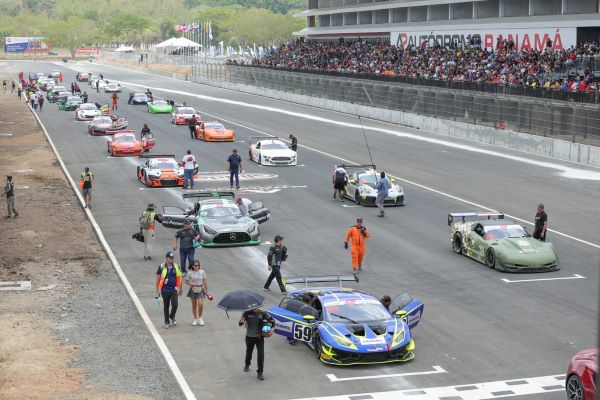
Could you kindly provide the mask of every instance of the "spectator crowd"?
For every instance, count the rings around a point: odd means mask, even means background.
[[[533,49],[517,49],[514,43],[499,36],[496,41],[496,49],[481,48],[481,43],[473,38],[467,45],[461,47],[456,44],[448,47],[422,45],[418,46],[397,47],[386,43],[359,40],[352,43],[341,40],[335,43],[299,41],[284,45],[253,61],[253,66],[312,72],[329,72],[346,74],[375,75],[383,76],[479,83],[486,83],[552,89],[573,92],[597,92],[600,84],[594,80],[593,71],[589,62],[600,55],[600,45],[596,43],[586,43],[563,50],[553,50],[551,41],[547,41],[545,50],[541,51]],[[566,76],[568,70],[580,67],[578,74]]]

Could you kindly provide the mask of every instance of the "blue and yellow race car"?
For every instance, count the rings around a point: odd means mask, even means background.
[[[404,294],[394,299],[388,309],[373,295],[359,290],[341,287],[341,281],[359,281],[355,274],[347,276],[327,276],[286,278],[287,284],[297,283],[338,282],[340,287],[310,287],[293,291],[281,301],[279,306],[270,308],[268,312],[276,321],[274,333],[284,336],[292,343],[299,341],[304,342],[316,353],[316,357],[325,363],[335,365],[378,364],[382,363],[405,362],[413,359],[415,345],[410,331],[420,322],[424,307],[423,303]]]

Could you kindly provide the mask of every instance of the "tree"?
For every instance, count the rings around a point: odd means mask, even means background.
[[[138,42],[141,35],[150,25],[149,19],[133,15],[119,15],[119,14],[112,17],[104,28],[105,33],[109,36],[115,39],[124,41],[128,43],[133,43]]]
[[[95,28],[94,22],[77,16],[71,16],[68,20],[64,21],[61,20],[53,22],[48,26],[48,37],[52,46],[65,48],[70,52],[72,57],[74,57],[77,48],[93,42],[98,32]]]

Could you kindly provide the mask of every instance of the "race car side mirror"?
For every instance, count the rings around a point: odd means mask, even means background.
[[[308,322],[312,322],[315,318],[314,316],[310,315],[303,315],[303,319]]]
[[[392,182],[395,182],[395,179],[393,178],[392,177],[390,181]]]
[[[353,179],[352,179],[350,180],[349,181],[350,184],[354,184],[357,182]]]
[[[402,310],[399,310],[394,313],[394,314],[396,318],[401,318],[407,315],[408,313],[406,311]]]

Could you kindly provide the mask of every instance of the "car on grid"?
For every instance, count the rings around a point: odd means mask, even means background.
[[[268,165],[273,166],[277,165],[282,166],[293,166],[297,165],[297,153],[289,148],[286,143],[285,143],[277,137],[259,136],[251,136],[249,140],[249,156],[250,160],[256,162],[260,165]]]
[[[377,171],[375,165],[340,165],[348,172],[348,179],[343,196],[353,201],[358,205],[374,206],[378,193],[377,188],[377,184],[380,179],[380,175]],[[390,178],[391,187],[388,191],[388,195],[384,201],[384,206],[401,206],[405,205],[405,195],[402,187],[396,184],[394,179]]]
[[[531,237],[524,227],[504,218],[504,214],[495,212],[464,212],[460,213],[448,213],[448,224],[451,228],[451,247],[458,254],[464,255],[486,265],[490,268],[506,272],[546,272],[560,270],[559,262],[556,252],[552,243],[540,241]]]
[[[58,108],[59,110],[70,111],[75,111],[82,104],[82,100],[80,96],[68,96],[67,99],[63,101],[58,103]]]
[[[143,146],[142,141],[138,140],[133,130],[122,130],[118,132],[115,132],[107,143],[107,150],[113,157],[117,156],[142,155],[143,151],[145,150]]]
[[[49,92],[47,96],[47,100],[51,103],[60,103],[67,100],[68,97],[72,96],[72,92],[65,90],[54,90],[50,92]]]
[[[220,142],[231,142],[235,141],[235,132],[231,129],[226,128],[223,124],[218,121],[212,121],[210,122],[205,122],[196,126],[195,131],[195,138],[205,141]]]
[[[192,107],[184,106],[175,107],[175,109],[171,115],[171,123],[178,125],[188,124],[194,115],[197,122],[201,122],[201,117],[199,113]]]
[[[413,299],[406,293],[395,298],[388,309],[372,294],[358,289],[342,287],[342,282],[349,281],[359,282],[357,275],[333,276],[285,277],[287,284],[305,284],[305,288],[294,290],[281,300],[279,306],[268,308],[269,314],[276,320],[274,333],[284,336],[292,343],[296,341],[303,342],[314,351],[316,358],[324,363],[334,365],[379,364],[411,361],[413,359],[415,346],[412,335],[412,331],[420,321],[424,310],[423,302]],[[340,287],[308,287],[312,283],[324,283],[333,282],[338,283]]]
[[[75,119],[80,121],[87,120],[93,120],[93,118],[101,115],[101,111],[98,108],[95,103],[81,103],[75,111]]]
[[[91,74],[83,72],[81,72],[76,75],[76,79],[80,82],[88,82],[90,78]]]
[[[92,121],[88,122],[88,133],[92,135],[110,135],[120,130],[126,129],[128,125],[126,118],[121,118],[115,115],[110,116],[106,115],[102,115],[97,117],[94,117]]]
[[[234,201],[235,196],[234,192],[215,192],[189,191],[183,194],[184,200],[191,200],[195,203],[185,210],[179,207],[167,206],[163,207],[163,226],[178,229],[182,227],[184,221],[189,221],[200,236],[200,245],[204,247],[216,247],[254,245],[260,245],[260,232],[259,223],[255,218],[270,212],[262,206],[262,202],[253,202],[248,216],[244,216]]]
[[[132,99],[128,101],[128,104],[139,105],[145,105],[149,103],[150,99],[146,93],[140,92],[132,92],[129,94],[131,98]]]
[[[119,93],[121,92],[121,88],[120,84],[116,83],[107,83],[104,88],[104,92],[107,93]]]
[[[150,113],[172,113],[173,111],[173,105],[168,102],[164,100],[153,100],[155,101],[148,102],[147,105],[147,111]]]
[[[597,399],[599,381],[598,380],[599,348],[582,350],[571,358],[567,371],[565,385],[568,400],[593,400]]]
[[[142,156],[143,163],[137,166],[137,178],[148,187],[167,187],[176,186],[183,187],[184,183],[184,169],[176,160],[174,155],[149,155],[147,156]],[[195,167],[194,175],[198,175],[198,167]]]
[[[105,89],[108,84],[108,81],[101,79],[98,79],[90,81],[90,84],[91,88],[96,89],[98,85],[99,89]]]

